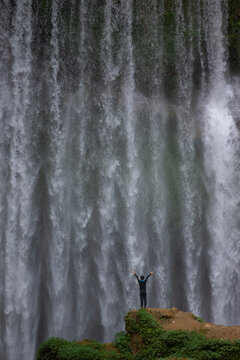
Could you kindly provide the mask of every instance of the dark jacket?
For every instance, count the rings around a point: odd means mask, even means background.
[[[139,284],[140,294],[146,294],[146,285],[148,278],[152,275],[150,274],[143,280],[139,279],[138,275],[134,274],[135,275],[137,279]]]

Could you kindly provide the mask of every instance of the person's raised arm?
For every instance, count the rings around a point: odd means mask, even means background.
[[[136,271],[132,270],[132,274],[135,275],[135,276],[139,282],[139,278],[138,275],[134,272]]]
[[[153,275],[153,272],[150,272],[148,276],[147,276],[145,281],[147,281],[150,276]]]

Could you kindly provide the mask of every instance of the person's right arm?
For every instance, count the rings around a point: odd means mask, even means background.
[[[132,274],[136,276],[136,277],[139,282],[139,277],[138,276],[133,269]]]

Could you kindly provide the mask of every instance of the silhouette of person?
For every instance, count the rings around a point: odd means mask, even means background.
[[[146,284],[148,279],[153,273],[154,272],[150,272],[150,273],[146,278],[142,275],[140,276],[140,280],[139,278],[137,274],[136,274],[134,270],[133,269],[132,274],[135,275],[138,281],[139,285],[140,294],[140,298],[141,308],[143,307],[146,308],[147,303],[147,299]]]

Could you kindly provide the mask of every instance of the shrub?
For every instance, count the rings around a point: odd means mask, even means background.
[[[126,332],[122,331],[121,331],[115,335],[114,340],[114,346],[120,353],[125,354],[129,354],[131,353],[130,342],[131,338]]]
[[[37,360],[50,360],[57,359],[57,355],[61,347],[65,346],[70,343],[68,341],[61,338],[57,338],[51,337],[53,338],[50,338],[44,342],[40,344],[37,354]]]
[[[102,352],[99,351],[88,346],[81,346],[74,344],[69,344],[68,346],[62,347],[60,348],[57,356],[57,360],[102,360]]]
[[[37,355],[37,360],[104,360],[117,360],[122,358],[121,355],[113,351],[106,351],[103,345],[98,343],[93,340],[89,341],[85,344],[73,343],[60,338],[51,338],[46,341],[42,343],[39,347]]]

